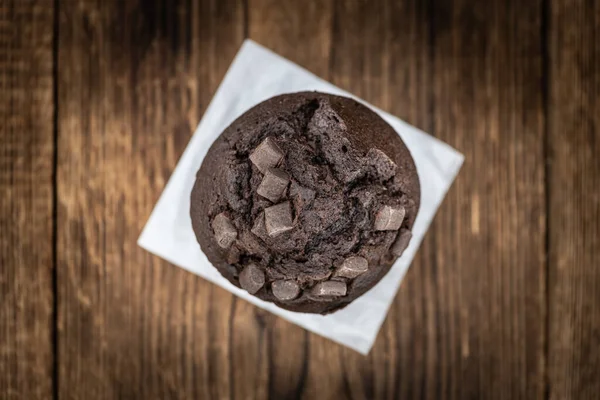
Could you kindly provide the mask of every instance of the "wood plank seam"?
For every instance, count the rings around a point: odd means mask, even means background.
[[[545,220],[546,230],[544,240],[546,258],[545,263],[546,270],[544,283],[545,309],[544,322],[543,353],[543,359],[541,364],[543,369],[543,395],[545,399],[550,399],[550,379],[547,365],[550,347],[549,345],[550,337],[550,297],[549,293],[550,283],[550,259],[549,255],[551,235],[550,216],[551,199],[550,158],[550,141],[548,125],[550,94],[550,80],[549,76],[550,56],[549,49],[550,45],[549,40],[549,30],[550,0],[541,0],[542,4],[541,15],[541,30],[542,68],[542,88],[543,130],[544,176],[545,200]]]
[[[52,175],[52,236],[51,240],[52,244],[52,289],[53,293],[52,316],[52,345],[53,359],[52,382],[52,395],[55,400],[59,398],[59,347],[58,310],[58,276],[57,267],[58,255],[57,251],[58,231],[58,181],[57,177],[58,167],[58,129],[59,107],[58,84],[58,57],[59,35],[59,12],[60,0],[53,0],[54,13],[53,16],[53,36],[52,51],[53,63],[52,78],[53,84],[52,93],[54,105],[53,122],[53,146]]]

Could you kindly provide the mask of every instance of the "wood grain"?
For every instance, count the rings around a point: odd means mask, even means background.
[[[423,100],[428,88],[421,85],[427,71],[419,69],[428,53],[427,41],[414,40],[427,34],[427,26],[420,23],[426,18],[423,6],[399,5],[389,1],[370,5],[366,2],[349,1],[344,3],[330,1],[312,2],[310,7],[279,2],[252,0],[250,4],[249,32],[252,38],[305,67],[314,73],[383,107],[390,108],[391,93],[387,89],[392,82],[400,81],[399,85],[416,78],[420,84],[408,85],[411,92],[406,97],[397,96],[409,112],[419,109],[426,111]],[[396,342],[396,338],[401,332],[387,325],[379,336],[383,336],[367,358],[313,334],[307,334],[303,342],[299,329],[277,319],[271,330],[270,358],[272,369],[270,385],[271,398],[309,398],[330,399],[353,398],[357,399],[393,398],[401,393],[396,392],[397,371],[393,367],[399,356],[389,341]],[[403,57],[401,49],[408,51],[410,55]]]
[[[430,321],[427,329],[433,337],[424,351],[433,352],[437,361],[427,378],[440,383],[441,388],[426,380],[424,387],[457,398],[490,398],[531,399],[544,397],[546,325],[546,260],[545,256],[546,220],[544,174],[544,106],[543,98],[544,58],[542,1],[505,1],[481,2],[459,0],[452,2],[437,1],[433,16],[433,122],[435,135],[465,153],[466,161],[460,176],[439,214],[421,255],[426,288],[424,313]],[[415,276],[421,270],[415,265]]]
[[[341,393],[345,393],[342,370],[340,362],[340,347],[316,335],[310,334],[299,327],[265,313],[245,303],[243,308],[236,308],[236,319],[241,318],[251,320],[252,316],[263,323],[259,325],[264,334],[264,345],[267,351],[263,353],[268,363],[268,393],[258,391],[256,396],[244,396],[241,390],[235,398],[253,398],[290,399],[311,398],[326,399],[339,397]],[[333,1],[283,2],[271,0],[248,0],[248,29],[250,38],[299,64],[324,78],[328,77],[332,29]],[[240,377],[261,374],[260,370],[254,370],[251,363],[247,363],[248,368],[240,369]],[[243,347],[233,353],[233,365],[240,365],[236,360],[243,352]],[[238,343],[236,327],[234,325],[234,345]],[[244,386],[243,381],[237,379],[234,384]],[[242,335],[248,335],[246,330]]]
[[[0,399],[66,398],[323,399],[519,398],[594,399],[600,392],[600,137],[600,47],[600,6],[591,0],[492,1],[458,0],[405,1],[327,0],[284,2],[272,0],[0,0]],[[466,162],[423,243],[369,355],[365,357],[305,331],[139,249],[135,242],[200,118],[246,35],[328,80],[451,144],[466,155]]]
[[[335,84],[377,106],[408,120],[412,117],[412,123],[416,123],[417,114],[426,110],[425,97],[429,90],[426,82],[427,72],[423,67],[429,51],[427,17],[428,5],[424,2],[396,2],[392,0],[374,3],[353,0],[346,2],[336,2],[334,17],[329,79]],[[389,322],[397,307],[393,306],[368,357],[364,357],[348,349],[339,347],[341,380],[344,384],[344,398],[361,399],[410,398],[409,389],[403,392],[404,388],[413,387],[419,382],[405,380],[412,370],[419,367],[418,361],[400,374],[398,370],[402,356],[402,339],[406,337],[410,329],[407,325],[400,329]],[[411,347],[415,345],[403,342]],[[331,398],[336,398],[333,392]]]
[[[53,231],[53,138],[54,134],[53,67],[53,7],[42,1],[26,1],[0,1],[0,399],[43,399],[52,397],[53,351],[53,296],[52,287],[53,253],[52,241]]]
[[[229,399],[235,387],[229,383],[233,367],[229,359],[230,311],[234,305],[230,294],[145,252],[136,245],[137,238],[178,159],[243,39],[243,7],[238,0],[176,1],[81,1],[64,2],[60,8],[59,71],[58,83],[59,111],[58,201],[59,395],[60,399],[153,398]]]
[[[548,147],[549,151],[548,168],[550,202],[548,218],[550,230],[549,253],[549,356],[548,360],[549,394],[551,399],[597,399],[600,394],[600,134],[600,49],[597,42],[600,37],[600,6],[599,2],[554,0],[550,2],[549,21],[549,60]]]
[[[466,153],[469,162],[446,201],[407,278],[372,351],[366,359],[311,337],[307,386],[317,387],[307,392],[333,398],[342,388],[345,396],[359,398],[541,398],[544,392],[545,296],[545,196],[544,185],[543,60],[541,3],[532,3],[524,7],[514,2],[495,2],[491,8],[468,1],[413,5],[405,3],[348,1],[334,11],[330,79],[342,87],[440,137]],[[273,35],[273,27],[265,28],[265,39],[274,42],[289,35],[289,24],[281,24],[283,32]],[[321,362],[313,364],[313,348],[320,346]],[[309,58],[301,48],[291,59]],[[289,39],[277,45],[289,49]],[[317,40],[307,48],[319,47]],[[256,35],[251,18],[250,31]],[[331,362],[341,356],[341,364]],[[323,373],[328,379],[317,379]]]
[[[308,35],[291,16],[306,12],[264,1],[250,15],[250,36],[334,83],[444,139],[466,153],[469,162],[442,209],[407,278],[370,355],[366,358],[309,334],[307,361],[293,363],[293,369],[299,374],[308,363],[308,375],[302,392],[308,398],[465,398],[489,397],[536,398],[543,396],[545,307],[545,221],[542,78],[541,3],[532,4],[521,11],[516,2],[498,2],[491,8],[468,1],[424,3],[348,1],[334,6],[330,36],[326,25],[329,3],[316,5],[319,16],[302,16],[315,22]],[[330,42],[329,72],[315,57]],[[290,383],[278,380],[270,385],[284,394]],[[274,352],[273,364],[285,363],[285,354]],[[301,342],[293,342],[292,353],[302,354]],[[531,54],[526,61],[519,56],[524,50]],[[517,185],[516,170],[523,174]],[[486,168],[476,167],[485,160]]]

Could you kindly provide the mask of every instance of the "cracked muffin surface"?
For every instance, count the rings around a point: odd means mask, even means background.
[[[326,314],[342,308],[374,286],[408,246],[420,201],[420,185],[413,159],[397,133],[380,117],[364,105],[348,98],[315,92],[304,92],[277,96],[255,106],[232,123],[211,146],[196,177],[191,199],[191,214],[193,229],[204,253],[226,279],[257,297],[292,311]]]

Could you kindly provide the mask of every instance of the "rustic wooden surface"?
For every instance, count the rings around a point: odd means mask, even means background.
[[[548,292],[548,376],[552,397],[556,399],[573,398],[600,398],[600,90],[600,2],[553,0],[550,5],[548,46],[549,58],[549,81],[547,131],[548,160],[547,167],[549,247]]]
[[[54,348],[53,234],[54,230],[53,205],[54,123],[53,70],[53,5],[45,2],[23,2],[19,0],[0,1],[0,399],[23,399],[50,398],[53,392]]]
[[[98,399],[113,398],[272,399],[516,398],[591,399],[600,397],[600,49],[600,4],[583,0],[495,0],[370,1],[317,0],[303,3],[271,0],[0,0],[0,136],[0,399]],[[224,291],[139,249],[135,241],[206,107],[245,37],[250,37],[321,76],[451,144],[466,155],[465,165],[436,217],[401,288],[369,356],[365,357],[266,313]]]

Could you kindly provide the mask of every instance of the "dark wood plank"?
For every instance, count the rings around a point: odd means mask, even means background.
[[[600,36],[600,2],[553,0],[549,2],[549,85],[548,122],[549,158],[548,171],[550,194],[549,217],[550,238],[549,245],[549,314],[550,318],[549,337],[549,393],[551,399],[594,399],[600,396],[600,126],[600,47],[598,43]]]
[[[490,6],[472,1],[420,3],[387,1],[322,2],[310,9],[272,2],[252,0],[250,8],[250,36],[329,80],[448,142],[466,154],[467,164],[444,204],[409,273],[371,354],[366,358],[311,334],[304,344],[295,328],[282,323],[271,332],[296,334],[294,341],[278,343],[271,337],[273,371],[293,371],[292,376],[308,374],[305,382],[276,379],[270,382],[271,392],[282,395],[296,388],[296,394],[309,398],[474,398],[483,397],[538,398],[543,396],[545,312],[545,243],[544,136],[542,86],[543,71],[540,3],[495,2]],[[318,58],[328,44],[332,47],[329,59]],[[291,358],[278,349],[290,349]],[[331,18],[328,10],[334,4]],[[327,26],[330,19],[331,37]]]
[[[413,268],[415,275],[423,273],[426,289],[423,293],[424,309],[416,312],[425,314],[425,329],[430,332],[424,351],[436,365],[425,374],[427,383],[436,382],[426,393],[434,398],[436,393],[449,393],[455,398],[486,398],[535,399],[544,396],[546,300],[545,294],[546,268],[545,248],[546,224],[544,173],[543,40],[542,1],[435,1],[433,22],[433,130],[435,135],[461,150],[466,156],[465,166],[439,215],[421,256],[424,268]]]
[[[178,159],[243,39],[244,23],[243,3],[237,0],[175,1],[166,0],[138,1],[71,0],[60,11],[59,69],[58,248],[60,397],[93,399],[118,398],[184,398],[213,399],[230,398],[234,388],[230,377],[236,367],[230,363],[230,345],[232,295],[147,253],[136,246],[136,240]]]
[[[374,2],[353,0],[344,3],[336,2],[333,30],[330,79],[335,84],[361,97],[375,105],[429,131],[430,110],[428,102],[430,90],[428,65],[430,52],[429,27],[430,8],[428,2],[384,1]],[[423,304],[413,291],[412,296],[403,296],[398,308],[398,298],[392,307],[375,344],[367,358],[347,349],[342,349],[340,363],[347,398],[358,399],[382,399],[425,397],[418,389],[423,386],[423,380],[419,376],[423,368],[434,366],[433,360],[420,358],[423,349],[411,341],[429,337],[423,326],[416,327],[410,307]],[[411,268],[421,270],[422,266],[418,260]],[[401,321],[397,321],[396,315],[407,316]],[[415,348],[417,356],[408,362]],[[422,336],[414,329],[423,329]]]
[[[328,340],[308,332],[279,318],[271,317],[260,318],[267,322],[266,328],[266,344],[269,370],[268,395],[270,399],[291,399],[295,398],[320,399],[341,399],[346,397],[346,384],[341,362],[342,348]],[[332,32],[334,1],[324,0],[305,2],[284,2],[272,0],[249,0],[248,8],[249,16],[248,30],[250,38],[299,64],[325,79],[329,78],[330,54],[332,43]],[[252,314],[259,316],[264,313],[253,306],[243,310],[248,314],[244,317],[249,319]],[[245,369],[241,374],[254,374],[251,369]],[[234,358],[240,355],[236,352]],[[238,309],[236,315],[242,311]]]
[[[375,3],[354,0],[336,8],[335,29],[331,76],[332,82],[383,109],[426,131],[434,133],[431,110],[431,7],[430,2],[417,2],[385,0]],[[435,329],[445,329],[444,334],[451,333],[446,326],[437,327],[432,313],[441,312],[433,291],[434,284],[426,257],[433,249],[428,235],[392,307],[370,354],[365,358],[344,348],[342,362],[349,397],[356,399],[365,398],[388,399],[433,398],[438,392],[439,382],[433,374],[440,360],[435,346],[441,339]]]
[[[44,399],[52,397],[53,383],[53,297],[52,286],[53,252],[52,242],[53,226],[53,202],[54,112],[53,89],[53,31],[54,11],[52,2],[5,0],[0,3],[0,399]]]
[[[334,81],[449,143],[466,154],[465,167],[440,211],[402,288],[369,359],[372,365],[348,381],[359,382],[378,397],[401,398],[476,398],[483,397],[534,398],[542,396],[544,371],[544,224],[542,62],[540,4],[509,2],[440,1],[416,6],[396,2],[382,3],[379,8],[362,3],[343,9],[355,17],[343,19],[348,31],[346,40],[335,39]]]
[[[334,0],[318,0],[307,2],[283,2],[276,0],[248,0],[248,30],[250,38],[275,51],[279,54],[298,63],[312,72],[326,79],[329,77],[330,55],[332,45],[332,37],[334,4]]]

